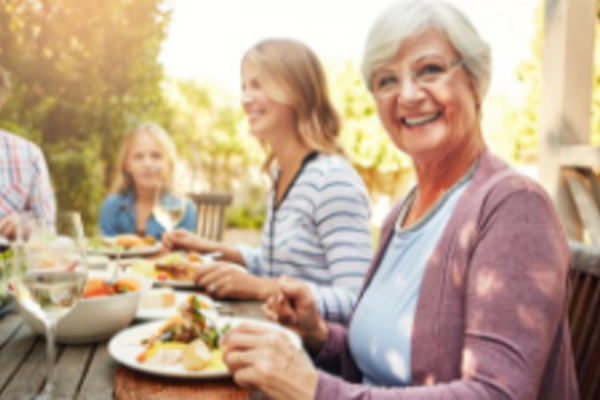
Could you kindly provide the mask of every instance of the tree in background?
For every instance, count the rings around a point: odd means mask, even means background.
[[[330,77],[332,98],[342,118],[342,126],[341,141],[347,151],[348,155],[354,166],[363,178],[373,199],[381,195],[388,196],[394,198],[404,191],[407,179],[412,176],[412,165],[409,157],[399,151],[386,134],[379,120],[373,99],[367,89],[355,64],[349,62],[339,66],[328,66],[328,73]]]
[[[78,209],[83,215],[87,228],[95,227],[98,209],[113,171],[116,152],[126,128],[138,119],[160,119],[165,113],[160,84],[163,78],[163,69],[157,59],[170,17],[163,0],[108,0],[86,1],[58,0],[3,0],[0,6],[0,63],[12,73],[14,90],[2,114],[1,122],[3,127],[40,143],[47,157],[60,209]]]
[[[169,78],[163,87],[163,91],[170,114],[167,127],[178,146],[179,154],[185,161],[191,174],[191,186],[212,191],[228,191],[236,188],[236,182],[250,167],[260,165],[263,154],[256,140],[250,136],[241,107],[237,103],[226,91],[209,83],[202,84],[192,81],[181,81]]]
[[[262,226],[265,212],[265,196],[268,189],[268,180],[262,172],[261,165],[265,156],[263,150],[255,138],[250,135],[245,116],[238,102],[225,90],[209,83],[168,79],[163,87],[169,116],[166,126],[177,145],[181,157],[189,174],[188,187],[195,191],[215,191],[232,192],[234,196],[234,204],[228,211],[228,224],[251,229]]]
[[[261,169],[264,153],[256,140],[249,135],[246,120],[239,104],[230,94],[210,84],[166,79],[158,57],[170,18],[169,0],[3,0],[0,6],[0,63],[13,73],[14,93],[0,116],[2,126],[41,144],[48,160],[60,208],[80,210],[89,228],[95,228],[98,210],[115,168],[116,150],[129,127],[140,120],[152,120],[162,124],[177,143],[187,173],[183,177],[193,190],[232,191],[237,202],[233,215],[245,225],[258,226],[264,211],[264,195],[270,186]],[[353,164],[365,181],[374,201],[380,196],[395,198],[406,190],[406,185],[412,178],[412,162],[391,143],[377,116],[374,101],[364,85],[357,66],[350,62],[327,66],[332,96],[343,122],[341,140]],[[540,68],[542,12],[540,7],[536,22],[538,30],[532,45],[534,56],[519,67],[518,75],[525,88],[525,97],[515,105],[504,98],[490,98],[486,100],[484,112],[484,133],[496,152],[512,163],[534,163],[537,155],[538,118],[540,103]],[[600,90],[594,90],[593,127],[600,128]],[[594,129],[593,143],[600,143],[600,129]],[[600,84],[597,74],[595,86]]]

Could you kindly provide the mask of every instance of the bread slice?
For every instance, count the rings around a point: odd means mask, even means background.
[[[210,350],[202,339],[196,339],[187,345],[183,350],[183,362],[185,369],[193,371],[201,370],[207,366],[210,362],[212,358],[212,354]]]
[[[144,355],[142,362],[149,365],[162,366],[173,366],[178,364],[182,361],[183,351],[187,346],[187,345],[183,343],[156,343]]]
[[[162,288],[160,289],[154,289],[147,292],[143,294],[140,305],[140,309],[146,309],[169,308],[175,306],[176,300],[176,296],[174,291],[170,288]]]

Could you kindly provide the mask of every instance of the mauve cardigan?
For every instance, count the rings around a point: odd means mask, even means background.
[[[447,399],[474,400],[502,399],[521,400],[579,400],[566,313],[570,260],[567,240],[552,203],[542,188],[532,180],[512,172],[509,167],[486,150],[482,156],[471,182],[463,194],[426,268],[415,313],[412,340],[411,364],[412,386],[389,388],[361,385],[362,376],[349,352],[346,327],[330,323],[327,342],[315,361],[322,370],[341,375],[343,379],[320,371],[316,396],[318,400],[356,399],[435,400]],[[401,202],[391,212],[382,228],[381,243],[366,279],[363,291],[367,288],[391,237]],[[394,334],[393,326],[377,326],[372,329],[385,329]]]

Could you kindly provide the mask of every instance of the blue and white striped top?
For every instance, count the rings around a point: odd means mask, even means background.
[[[275,192],[270,195],[267,219],[263,228],[260,248],[239,247],[249,271],[260,276],[276,277],[285,275],[301,279],[308,283],[315,297],[321,315],[327,320],[346,323],[351,315],[372,256],[371,238],[369,225],[370,209],[367,191],[362,179],[344,158],[336,155],[319,154],[304,165],[278,208],[274,210]]]

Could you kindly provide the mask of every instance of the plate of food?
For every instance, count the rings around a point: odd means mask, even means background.
[[[286,332],[294,344],[300,349],[300,339],[296,334],[274,323],[243,318],[229,317],[212,318],[200,309],[191,305],[187,310],[183,310],[171,319],[164,321],[157,321],[135,326],[121,332],[112,338],[108,347],[110,355],[118,362],[133,369],[154,375],[192,379],[204,379],[230,376],[230,374],[222,359],[222,350],[219,343],[222,336],[230,329],[242,323],[251,323]]]
[[[143,294],[137,311],[136,318],[140,320],[162,320],[171,318],[177,314],[179,310],[184,310],[188,306],[190,301],[196,301],[198,307],[213,316],[218,316],[217,304],[210,298],[202,294],[190,292],[175,292],[172,288],[165,287],[153,289]]]
[[[90,240],[89,251],[92,253],[107,256],[115,257],[119,255],[123,257],[141,257],[153,255],[159,252],[162,248],[162,244],[154,238],[150,236],[141,237],[136,235],[127,234],[113,237],[103,237]]]
[[[174,252],[165,255],[156,260],[141,260],[132,264],[127,268],[127,272],[148,278],[153,279],[156,284],[160,286],[167,286],[185,288],[191,288],[195,287],[194,279],[195,275],[195,271],[197,267],[212,261],[212,258],[206,258],[196,253],[191,252],[189,253]]]

